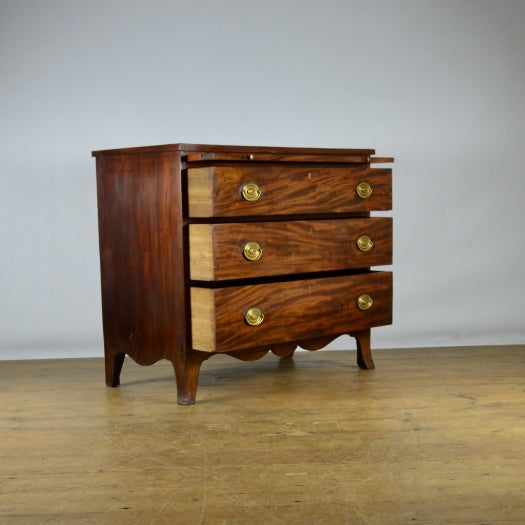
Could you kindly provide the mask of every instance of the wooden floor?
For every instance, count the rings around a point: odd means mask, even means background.
[[[525,346],[375,350],[376,371],[360,371],[355,365],[355,351],[297,352],[293,360],[281,361],[271,353],[258,362],[245,363],[220,355],[203,364],[196,406],[176,406],[176,392],[171,365],[165,362],[142,368],[127,359],[124,365],[121,388],[107,389],[103,382],[104,372],[102,359],[0,361],[0,523],[5,524],[247,524],[525,524]]]

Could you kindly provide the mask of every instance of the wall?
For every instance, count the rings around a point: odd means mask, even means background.
[[[374,330],[375,347],[525,343],[524,209],[525,183],[521,163],[525,134],[524,80],[525,2],[504,0],[424,1],[306,0],[224,1],[116,0],[0,0],[0,240],[0,359],[102,355],[101,323],[94,162],[89,153],[95,149],[181,142],[326,147],[375,147],[379,155],[396,156],[394,193],[395,241],[395,325]],[[341,337],[331,348],[346,347],[351,342]]]

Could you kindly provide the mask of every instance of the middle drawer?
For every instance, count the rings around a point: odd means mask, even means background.
[[[377,217],[344,219],[283,221],[269,222],[213,224],[189,224],[190,279],[208,281],[283,275],[288,274],[364,268],[392,263],[392,218]]]

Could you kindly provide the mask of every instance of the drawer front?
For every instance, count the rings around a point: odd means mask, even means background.
[[[392,264],[392,218],[363,218],[359,219],[345,219],[219,224],[190,224],[189,229],[190,261],[190,278],[194,280],[220,280],[283,275],[288,274],[361,268]]]
[[[187,168],[188,213],[190,217],[238,217],[298,214],[317,214],[363,212],[391,209],[391,169],[353,166],[317,166],[313,165],[305,167],[272,164],[253,166],[246,165]]]
[[[373,272],[356,275],[220,288],[216,289],[196,287],[191,287],[191,310],[192,344],[194,349],[211,352],[224,352],[316,337],[342,334],[375,326],[392,324],[392,272]]]

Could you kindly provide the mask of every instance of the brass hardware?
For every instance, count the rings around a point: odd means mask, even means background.
[[[242,196],[246,201],[253,202],[257,201],[261,195],[261,191],[257,183],[253,182],[248,182],[244,184],[241,189]]]
[[[368,294],[363,294],[358,297],[357,304],[359,309],[364,311],[368,309],[373,305],[373,301],[370,295]]]
[[[367,235],[362,235],[357,239],[356,243],[359,250],[363,252],[367,252],[371,250],[374,244],[371,238]]]
[[[308,180],[312,180],[312,173],[310,172],[308,172],[307,177]]]
[[[248,160],[254,160],[254,154],[250,154],[247,156]]]
[[[256,261],[260,259],[262,255],[262,248],[258,243],[254,241],[250,241],[245,244],[243,248],[243,254],[246,259],[250,261]]]
[[[264,318],[264,314],[259,308],[255,307],[249,308],[244,317],[246,322],[251,326],[258,326],[263,322]]]
[[[372,194],[373,192],[372,188],[368,182],[366,181],[362,181],[357,185],[356,189],[357,193],[360,198],[365,199],[369,198]]]

